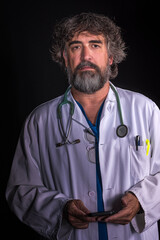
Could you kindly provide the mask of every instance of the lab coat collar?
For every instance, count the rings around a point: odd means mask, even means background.
[[[114,92],[113,91],[111,87],[110,86],[108,94],[105,101],[109,101],[113,102],[116,101],[116,97]],[[115,86],[112,84],[115,89],[117,90]]]
[[[107,114],[112,112],[113,108],[114,105],[116,101],[116,97],[114,92],[110,86],[108,94],[105,100],[101,116],[101,119],[105,116],[106,112]],[[112,84],[115,89],[116,87]]]

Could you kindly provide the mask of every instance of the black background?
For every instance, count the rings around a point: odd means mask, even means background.
[[[38,105],[63,93],[68,85],[66,77],[57,64],[52,62],[49,51],[50,41],[54,23],[62,18],[82,12],[90,12],[103,13],[113,19],[122,29],[123,37],[128,47],[128,56],[126,60],[119,65],[119,76],[112,82],[117,86],[143,93],[152,99],[160,108],[159,87],[159,61],[160,49],[159,45],[160,39],[159,16],[159,5],[158,1],[113,0],[108,1],[104,0],[92,1],[61,1],[47,0],[7,1],[1,1],[1,14],[2,18],[1,23],[1,90],[1,144],[3,144],[1,148],[1,203],[1,234],[6,240],[10,237],[17,239],[40,239],[38,235],[29,228],[20,222],[10,211],[5,200],[4,194],[17,141],[23,123],[27,115]]]

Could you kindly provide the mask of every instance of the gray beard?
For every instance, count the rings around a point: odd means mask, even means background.
[[[71,69],[68,65],[67,71],[69,84],[79,91],[87,94],[91,94],[101,89],[109,79],[110,75],[110,65],[107,65],[106,69],[103,74],[97,65],[87,62],[83,62],[85,63],[81,63],[75,70],[73,74],[71,70]],[[78,72],[78,68],[79,70],[81,66],[86,66],[84,65],[89,65],[93,67],[94,67],[95,71],[88,71]]]

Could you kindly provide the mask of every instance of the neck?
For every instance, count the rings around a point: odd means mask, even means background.
[[[102,89],[99,90],[92,94],[88,94],[80,92],[73,87],[72,87],[71,91],[74,98],[77,101],[81,104],[84,109],[87,116],[92,123],[95,124],[98,112],[101,105],[107,96],[109,91],[109,81],[107,81]]]
[[[90,105],[94,105],[98,103],[102,103],[107,96],[109,91],[109,81],[107,81],[102,89],[99,90],[92,94],[88,94],[81,92],[77,90],[73,87],[72,86],[71,92],[75,100],[79,102],[83,107],[87,105],[87,106]]]

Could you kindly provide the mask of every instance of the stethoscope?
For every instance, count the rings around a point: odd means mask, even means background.
[[[69,136],[71,132],[72,118],[72,117],[74,113],[74,103],[70,101],[67,99],[67,95],[69,91],[71,88],[71,86],[69,86],[64,94],[64,97],[61,103],[58,105],[57,110],[58,123],[59,129],[61,133],[62,137],[62,142],[56,144],[56,147],[60,147],[67,144],[76,144],[80,142],[80,139],[76,139],[72,141],[69,140]],[[120,120],[120,125],[117,127],[116,132],[117,136],[120,138],[122,138],[126,136],[128,132],[128,127],[124,124],[123,120],[121,107],[120,100],[118,93],[114,86],[110,83],[111,88],[115,94],[116,98],[117,104]],[[66,104],[68,104],[70,105],[70,109],[68,123],[68,129],[65,133],[62,121],[62,106]]]

